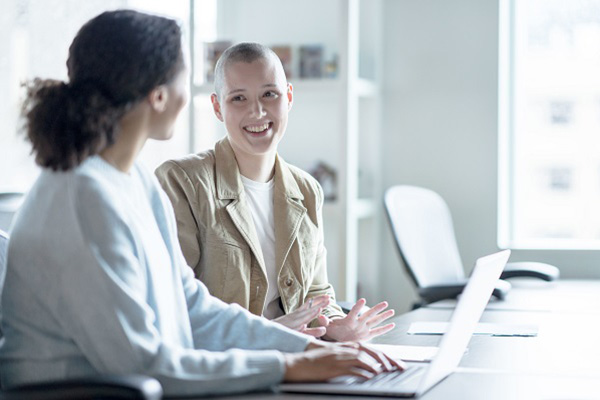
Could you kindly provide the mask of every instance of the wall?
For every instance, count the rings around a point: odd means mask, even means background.
[[[439,0],[401,1],[387,0],[385,4],[385,77],[383,136],[384,188],[397,184],[409,184],[427,187],[439,193],[446,199],[453,214],[459,249],[468,272],[478,256],[497,250],[497,153],[498,1],[458,0],[450,2]],[[382,262],[385,279],[381,281],[382,294],[399,312],[408,309],[415,293],[400,265],[399,258],[390,239],[389,227],[383,223]],[[528,260],[545,261],[560,266],[564,277],[600,277],[600,256],[599,252],[519,251],[513,253],[512,260]]]

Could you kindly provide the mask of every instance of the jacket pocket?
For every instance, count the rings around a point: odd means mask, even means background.
[[[225,272],[223,278],[221,299],[228,303],[236,303],[248,309],[249,297],[251,266],[250,251],[249,249],[230,244],[224,246],[227,258]]]

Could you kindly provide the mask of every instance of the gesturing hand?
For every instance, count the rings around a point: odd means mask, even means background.
[[[366,299],[360,299],[355,304],[345,318],[341,318],[324,321],[323,325],[326,326],[326,334],[324,338],[339,341],[364,341],[383,334],[393,329],[396,324],[393,323],[377,326],[394,315],[395,311],[391,309],[384,311],[388,306],[387,302],[381,302],[359,316],[360,312],[366,303]]]
[[[319,315],[324,307],[328,305],[330,300],[328,295],[321,295],[309,299],[300,307],[293,312],[277,318],[273,320],[273,321],[281,324],[291,329],[316,337],[320,337],[325,335],[328,322],[327,318]],[[319,316],[320,327],[312,328],[308,328],[306,325]]]

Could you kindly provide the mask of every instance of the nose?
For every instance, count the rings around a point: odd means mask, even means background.
[[[266,115],[262,102],[259,100],[257,100],[252,103],[251,108],[251,116],[257,119],[259,119]]]

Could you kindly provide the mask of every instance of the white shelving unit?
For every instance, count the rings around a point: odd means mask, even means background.
[[[200,42],[220,40],[261,42],[266,45],[288,45],[294,47],[306,44],[322,44],[328,57],[338,54],[338,70],[336,78],[310,79],[289,78],[294,88],[295,101],[290,116],[286,135],[280,146],[280,152],[287,161],[306,170],[323,160],[337,170],[337,200],[325,203],[324,216],[329,275],[330,280],[335,286],[338,298],[354,302],[358,295],[375,296],[362,288],[377,288],[378,242],[381,201],[379,142],[381,127],[380,109],[381,77],[382,0],[337,0],[333,1],[307,0],[300,2],[273,0],[224,0],[199,2],[191,0],[191,34],[193,111],[190,116],[190,148],[194,151],[203,150],[224,134],[224,129],[213,115],[208,98],[213,90],[212,84],[195,85],[197,74],[203,73],[197,66],[197,62],[204,54],[198,54]],[[200,34],[198,28],[203,12],[210,10],[216,13],[216,26],[211,33]]]

